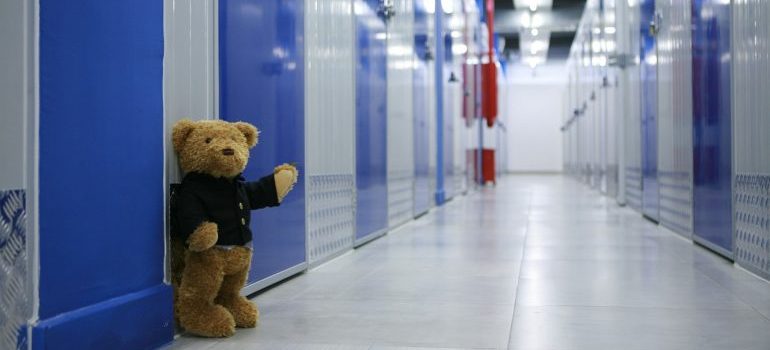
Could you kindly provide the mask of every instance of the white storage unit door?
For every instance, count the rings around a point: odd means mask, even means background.
[[[656,0],[656,10],[665,15],[665,21],[661,23],[660,31],[657,35],[658,103],[658,167],[660,199],[660,224],[688,238],[692,235],[692,181],[693,177],[692,112],[692,54],[691,31],[691,0]]]
[[[453,86],[455,97],[453,99],[454,107],[457,112],[455,116],[454,132],[453,153],[454,160],[453,163],[454,182],[453,186],[456,195],[462,194],[466,192],[468,188],[467,163],[467,152],[470,142],[470,130],[466,123],[466,119],[462,117],[463,97],[463,85],[459,83]],[[461,72],[462,66],[454,72],[459,76],[463,75]],[[463,58],[455,56],[455,60],[459,60]]]
[[[618,119],[622,118],[622,114],[617,111],[615,102],[617,97],[618,83],[617,70],[613,68],[609,68],[605,70],[604,94],[604,107],[606,115],[605,133],[606,155],[606,192],[609,197],[616,198],[618,191],[618,138],[617,131]]]
[[[770,76],[770,4],[763,0],[734,0],[731,21],[733,64],[732,102],[733,132],[733,158],[734,258],[739,265],[766,278],[770,278],[770,152],[770,114],[770,91],[768,87]]]
[[[414,130],[413,90],[414,30],[414,5],[413,0],[395,0],[394,9],[396,14],[388,25],[387,120],[387,155],[388,217],[389,227],[395,227],[413,218],[414,154]]]
[[[427,69],[427,89],[428,113],[427,122],[428,126],[429,154],[429,187],[431,208],[435,206],[435,196],[437,188],[437,147],[437,132],[438,122],[436,118],[437,101],[437,96],[435,80],[435,60],[431,60],[426,63]],[[433,30],[432,15],[429,21],[430,24],[429,29],[432,34]],[[431,35],[428,40],[433,40]]]
[[[625,163],[620,165],[624,168],[625,196],[626,203],[637,211],[641,211],[641,103],[640,99],[641,95],[640,70],[639,62],[640,58],[640,36],[639,27],[640,15],[638,6],[629,6],[627,1],[616,2],[617,8],[617,31],[618,49],[625,64],[625,68],[620,74],[620,93],[624,102],[622,111],[624,118],[623,123],[624,157]]]
[[[355,26],[352,0],[307,0],[305,10],[305,86],[306,152],[307,258],[310,265],[317,265],[352,248],[354,235],[355,165],[355,45]]]

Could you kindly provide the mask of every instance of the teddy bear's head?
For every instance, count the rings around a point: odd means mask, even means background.
[[[183,173],[198,172],[207,174],[217,177],[235,177],[245,169],[249,156],[249,149],[255,146],[258,140],[258,131],[253,125],[243,122],[236,122],[232,123],[219,120],[207,120],[201,121],[181,120],[174,125],[172,133],[172,140],[174,148],[179,158],[179,163]]]

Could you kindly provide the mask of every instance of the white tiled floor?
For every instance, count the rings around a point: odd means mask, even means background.
[[[258,295],[255,299],[261,310],[260,326],[253,330],[240,330],[232,339],[210,340],[183,336],[171,347],[182,349],[519,349],[529,350],[608,349],[698,349],[770,349],[770,285],[732,266],[726,261],[657,226],[569,178],[558,176],[511,176],[495,187],[455,200],[412,223],[364,247]]]

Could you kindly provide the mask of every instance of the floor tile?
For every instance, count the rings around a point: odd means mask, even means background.
[[[685,311],[677,309],[655,308],[583,307],[519,307],[516,312],[509,349],[534,350],[582,350],[586,349],[661,350],[712,350],[730,349],[753,350],[767,350],[770,343],[770,322],[753,312],[745,310],[703,310],[697,309]]]

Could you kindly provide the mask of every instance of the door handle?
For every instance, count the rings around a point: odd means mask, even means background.
[[[378,15],[384,19],[387,22],[396,15],[395,9],[394,0],[382,0],[378,9],[377,10]]]
[[[656,11],[653,16],[653,20],[650,23],[650,34],[653,36],[657,36],[661,29],[663,18],[662,19],[662,14],[660,12]]]

